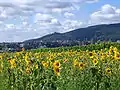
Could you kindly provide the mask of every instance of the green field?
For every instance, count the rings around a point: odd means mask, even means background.
[[[84,46],[65,47],[53,48],[44,48],[18,52],[9,52],[0,53],[0,90],[120,90],[120,43],[106,42],[108,43],[102,43],[93,45],[93,44],[88,45]]]

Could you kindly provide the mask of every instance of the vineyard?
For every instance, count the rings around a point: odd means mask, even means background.
[[[20,52],[9,52],[0,53],[0,90],[120,90],[120,44],[118,43],[112,43],[108,42],[110,43],[102,43],[94,45],[79,46],[71,47],[48,48],[39,49],[33,50],[27,50],[29,51],[24,50]]]

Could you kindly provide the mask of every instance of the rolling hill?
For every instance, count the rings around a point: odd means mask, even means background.
[[[24,43],[30,42],[34,42],[39,41],[37,42],[42,41],[48,42],[57,41],[66,41],[66,40],[70,41],[74,41],[76,40],[78,41],[89,40],[87,41],[92,40],[99,40],[103,41],[104,40],[108,40],[115,41],[120,40],[120,23],[116,23],[118,24],[108,24],[92,26],[86,28],[82,28],[70,31],[71,32],[61,33],[57,33],[57,32],[44,36],[40,38],[28,40],[24,41]]]

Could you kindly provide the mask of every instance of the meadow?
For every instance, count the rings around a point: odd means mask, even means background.
[[[29,51],[24,50],[20,52],[8,52],[0,53],[0,90],[120,90],[120,50],[119,48],[120,44],[118,43],[100,43],[102,44],[93,45],[81,46],[71,47],[67,47],[51,48],[53,49],[47,48],[42,49],[28,50]]]

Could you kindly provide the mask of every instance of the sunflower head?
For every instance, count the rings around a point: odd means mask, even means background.
[[[38,64],[37,65],[36,63],[35,68],[38,69]]]
[[[91,52],[89,52],[89,56],[93,56],[93,53]]]
[[[10,61],[9,59],[9,62],[11,66],[11,68],[15,68],[16,66],[16,64],[15,59],[11,59]]]
[[[69,60],[66,58],[62,61],[67,62]]]
[[[0,60],[2,60],[2,56],[0,56]]]
[[[41,62],[43,66],[47,68],[49,66],[49,62],[41,61],[43,62]]]
[[[111,74],[111,69],[110,68],[106,68],[105,71],[107,74]]]
[[[82,62],[79,62],[79,66],[81,70],[82,69],[85,67],[85,64]]]
[[[0,63],[0,74],[2,72],[3,68],[3,63]]]
[[[60,67],[60,62],[59,61],[55,61],[53,64],[54,67]]]
[[[98,64],[98,60],[97,59],[93,59],[92,61],[94,65],[97,65]]]
[[[56,76],[60,76],[60,68],[58,67],[54,67],[54,72],[58,75]]]
[[[78,60],[74,60],[73,64],[75,65],[73,66],[79,66],[79,64]]]
[[[28,66],[25,70],[26,74],[31,74],[32,72]]]

